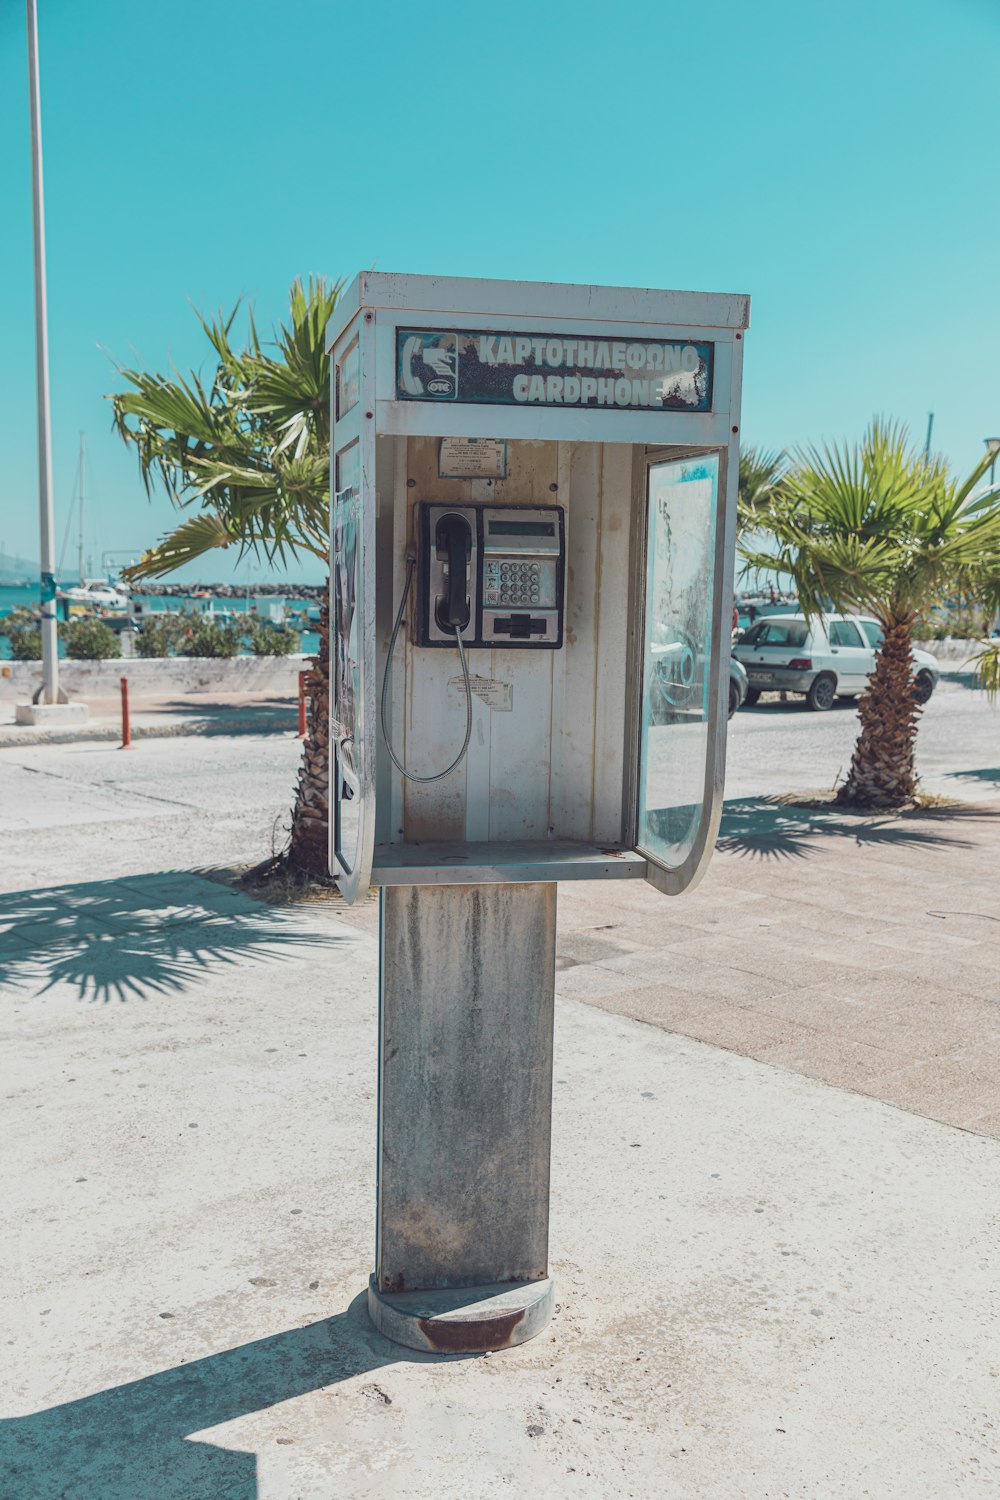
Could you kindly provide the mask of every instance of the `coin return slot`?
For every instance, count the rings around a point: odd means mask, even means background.
[[[520,640],[530,639],[533,635],[544,635],[547,628],[547,622],[545,618],[534,618],[525,614],[517,614],[504,618],[496,618],[493,623],[493,630],[498,635],[509,635],[511,639]]]

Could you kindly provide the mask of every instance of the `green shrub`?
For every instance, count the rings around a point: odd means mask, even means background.
[[[145,658],[160,658],[170,656],[172,647],[175,651],[180,649],[191,627],[177,615],[165,612],[161,615],[145,615],[136,642],[139,656]]]
[[[287,626],[268,621],[252,619],[250,623],[249,642],[253,654],[257,656],[286,656],[297,652],[301,646],[301,634]]]
[[[118,636],[111,628],[95,617],[84,617],[71,620],[65,624],[61,632],[66,646],[66,657],[75,660],[101,660],[121,658],[121,648]]]
[[[928,616],[918,620],[913,630],[914,640],[939,641],[947,639],[976,640],[988,632],[988,624],[984,617],[987,611],[952,607],[942,607]]]
[[[36,661],[41,659],[41,633],[37,615],[34,611],[23,606],[18,606],[0,620],[0,631],[9,641],[12,659],[19,661]]]
[[[186,657],[203,657],[230,658],[237,655],[240,641],[240,631],[236,626],[224,624],[205,617],[194,617],[191,623],[190,633],[186,637],[179,654]]]

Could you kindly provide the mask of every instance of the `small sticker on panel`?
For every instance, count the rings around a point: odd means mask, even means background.
[[[439,451],[439,478],[486,478],[501,480],[507,477],[507,446],[505,440],[485,439],[442,438]]]
[[[493,711],[511,711],[513,706],[513,684],[470,674],[470,686],[473,693]],[[465,694],[465,684],[463,676],[459,675],[449,679],[449,687]]]

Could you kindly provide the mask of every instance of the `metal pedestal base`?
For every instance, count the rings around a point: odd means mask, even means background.
[[[368,1287],[368,1309],[374,1325],[387,1337],[412,1349],[442,1353],[475,1353],[517,1346],[541,1332],[550,1321],[554,1306],[554,1283],[550,1276],[538,1281],[420,1292],[386,1293],[377,1291],[374,1275]]]
[[[468,1353],[517,1345],[542,1330],[551,1316],[554,1295],[548,1273],[548,1231],[556,886],[545,883],[387,887],[382,892],[380,1011],[379,1158],[376,1267],[368,1298],[372,1320],[386,1336],[415,1349]]]

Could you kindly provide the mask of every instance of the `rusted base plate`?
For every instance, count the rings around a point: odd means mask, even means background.
[[[551,1277],[537,1281],[483,1285],[458,1289],[389,1293],[377,1291],[373,1276],[368,1287],[368,1309],[374,1325],[387,1337],[412,1349],[442,1353],[470,1353],[496,1350],[522,1344],[542,1331],[551,1319],[554,1306],[554,1283]]]

